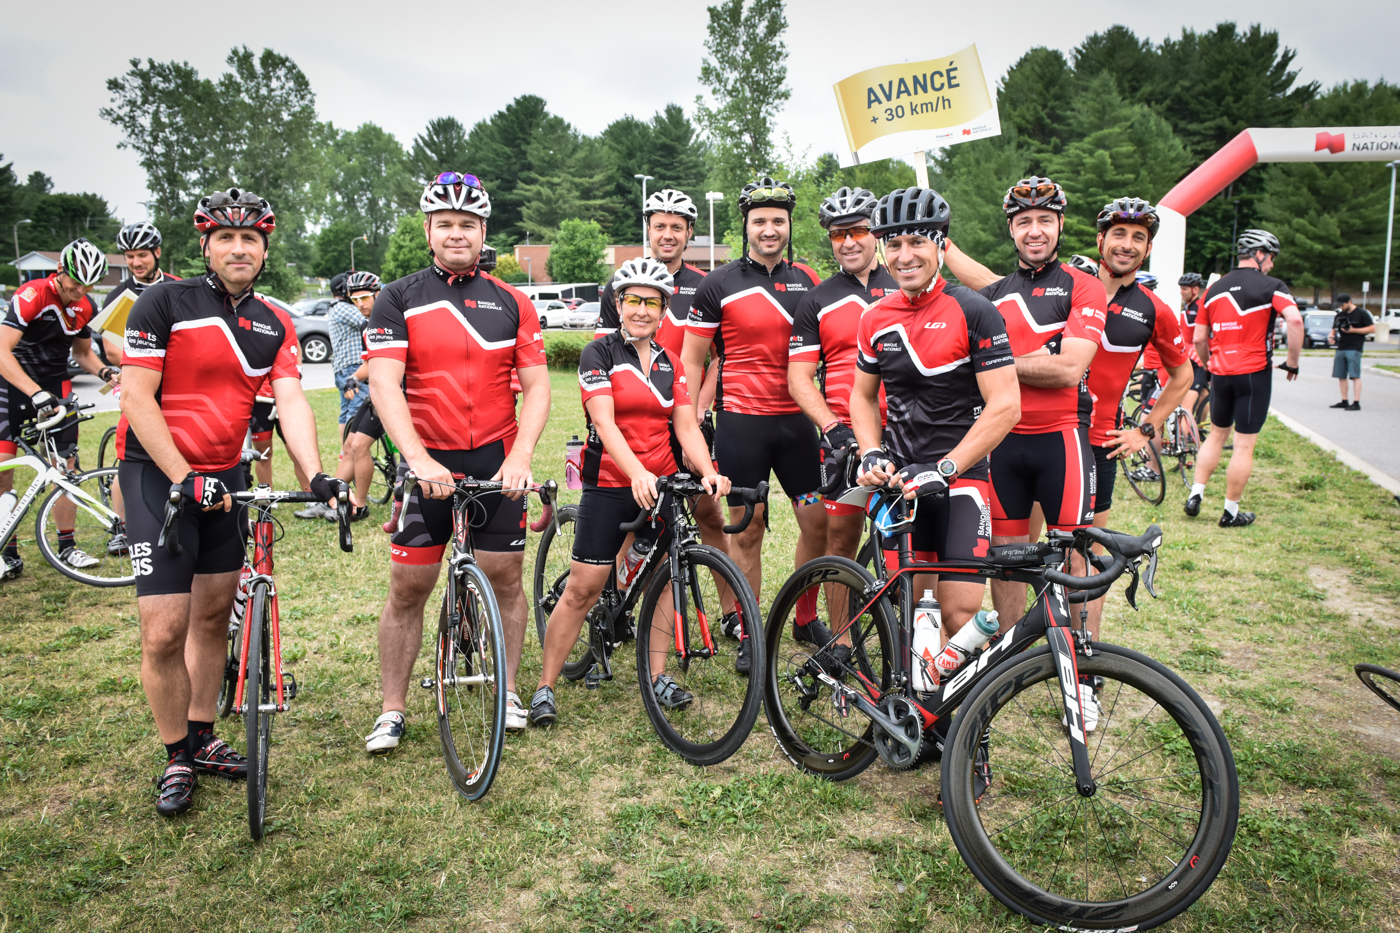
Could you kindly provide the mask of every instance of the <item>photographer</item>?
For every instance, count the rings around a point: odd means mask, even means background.
[[[1332,329],[1329,333],[1329,341],[1335,340],[1336,346],[1333,368],[1333,377],[1339,380],[1341,401],[1329,407],[1351,411],[1360,411],[1361,377],[1361,361],[1366,335],[1375,332],[1374,320],[1366,310],[1355,305],[1348,294],[1339,294],[1335,303],[1336,311]],[[1348,401],[1348,378],[1352,384],[1351,401]]]

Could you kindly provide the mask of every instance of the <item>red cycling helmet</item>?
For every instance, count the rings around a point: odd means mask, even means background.
[[[199,201],[194,213],[194,226],[202,234],[221,227],[255,228],[266,236],[274,231],[276,225],[274,212],[268,201],[251,192],[231,188],[226,191],[217,191]]]

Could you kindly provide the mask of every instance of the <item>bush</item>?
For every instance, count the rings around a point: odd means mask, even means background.
[[[581,352],[592,339],[592,335],[587,333],[546,333],[543,338],[548,365],[551,369],[566,371],[577,371]]]
[[[610,273],[603,261],[608,240],[597,222],[571,219],[562,222],[548,259],[547,269],[554,282],[569,283],[596,282],[601,284]]]
[[[526,273],[512,254],[498,254],[497,266],[492,274],[498,279],[511,284],[527,283],[528,277]]]
[[[400,219],[395,230],[390,236],[381,272],[381,279],[386,283],[428,267],[431,258],[423,228],[423,214],[414,213]]]

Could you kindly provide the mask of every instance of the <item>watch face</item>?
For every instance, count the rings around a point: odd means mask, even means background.
[[[947,477],[954,475],[957,469],[956,464],[949,459],[945,458],[938,463],[937,468],[939,472],[942,476]]]

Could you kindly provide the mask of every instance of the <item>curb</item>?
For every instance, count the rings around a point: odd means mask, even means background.
[[[1339,461],[1351,468],[1365,474],[1372,482],[1386,490],[1394,496],[1400,499],[1400,481],[1350,453],[1286,415],[1275,411],[1270,413],[1292,431],[1307,439],[1322,449],[1333,453]]]
[[[1363,365],[1363,370],[1373,374],[1391,378],[1400,378],[1400,374],[1386,370],[1377,368],[1376,366],[1368,365]]]

